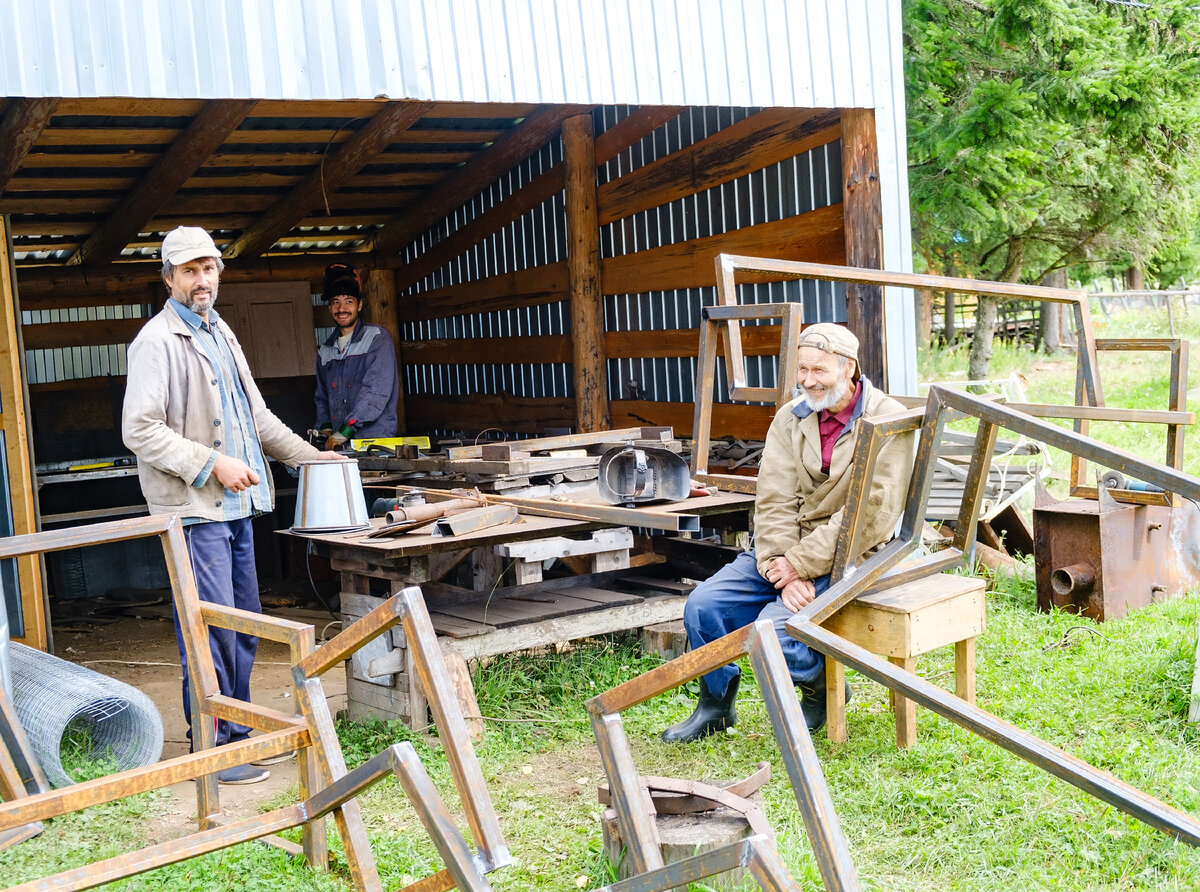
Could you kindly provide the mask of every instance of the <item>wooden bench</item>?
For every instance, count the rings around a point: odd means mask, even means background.
[[[909,672],[914,672],[917,655],[951,644],[955,646],[955,693],[972,705],[975,700],[975,639],[985,628],[985,582],[981,579],[944,573],[863,596],[845,606],[822,624],[824,628],[865,649],[884,656]],[[826,658],[827,706],[827,735],[831,741],[844,742],[847,738],[844,690],[844,667],[831,658]],[[915,702],[897,694],[892,694],[898,747],[908,747],[916,741]]]

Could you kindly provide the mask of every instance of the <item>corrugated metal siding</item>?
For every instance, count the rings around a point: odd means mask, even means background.
[[[885,267],[894,270],[911,270],[899,0],[507,0],[37,0],[0,0],[0,95],[318,99],[391,97],[439,100],[749,107],[867,107],[876,109],[882,175]],[[915,391],[915,321],[909,293],[888,293],[889,372],[894,390]]]
[[[126,374],[126,344],[25,350],[27,383],[36,384],[108,376],[121,376]],[[131,319],[150,318],[159,308],[146,304],[21,311],[21,325],[53,324],[106,319]]]

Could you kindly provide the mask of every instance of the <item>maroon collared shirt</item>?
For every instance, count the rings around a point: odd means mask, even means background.
[[[862,385],[861,380],[856,383],[854,396],[847,406],[835,414],[822,410],[818,412],[818,420],[821,444],[822,473],[828,474],[835,443],[851,420],[855,409],[862,395]]]

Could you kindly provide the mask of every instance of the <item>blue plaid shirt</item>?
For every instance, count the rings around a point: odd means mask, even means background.
[[[271,502],[266,463],[249,405],[231,348],[216,324],[220,317],[213,308],[209,310],[209,323],[173,299],[169,303],[181,319],[196,332],[194,339],[214,368],[220,395],[224,436],[214,440],[214,453],[191,485],[197,487],[203,486],[211,474],[219,452],[244,462],[259,476],[259,483],[236,494],[227,488],[221,502],[225,521],[236,520],[271,511]],[[199,518],[188,518],[183,523],[198,522]]]

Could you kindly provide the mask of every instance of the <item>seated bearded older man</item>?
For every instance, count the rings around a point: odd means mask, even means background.
[[[870,381],[858,373],[858,340],[845,326],[821,322],[804,329],[798,347],[797,397],[778,410],[769,430],[759,472],[754,513],[754,546],[700,585],[689,596],[683,618],[691,647],[697,648],[763,618],[773,622],[810,731],[823,727],[826,717],[823,655],[787,635],[784,622],[827,590],[850,480],[852,460],[861,419],[902,411],[904,407],[875,388]],[[902,512],[913,465],[913,435],[893,436],[881,450],[869,493],[863,540],[873,551],[892,537]],[[699,702],[691,717],[667,729],[662,736],[667,741],[691,742],[736,723],[735,702],[740,674],[735,663],[714,670],[701,678]]]

